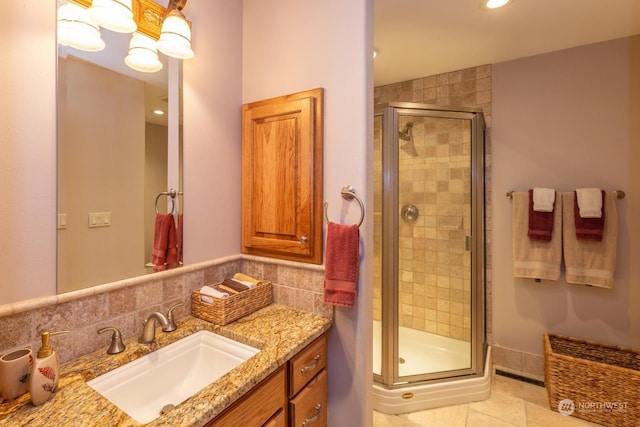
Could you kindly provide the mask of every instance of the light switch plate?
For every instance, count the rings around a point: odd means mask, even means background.
[[[107,227],[111,226],[111,212],[94,212],[89,214],[89,225],[88,223],[89,228],[103,227]]]
[[[66,221],[66,213],[61,213],[57,214],[57,229],[59,230],[66,229],[67,224]]]

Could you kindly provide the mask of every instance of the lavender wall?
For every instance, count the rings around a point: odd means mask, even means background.
[[[372,100],[373,85],[372,72],[372,0],[339,1],[331,0],[321,2],[309,0],[245,0],[243,16],[243,103],[320,87],[324,87],[324,200],[330,204],[335,219],[348,223],[356,222],[360,214],[357,204],[341,199],[340,190],[346,184],[352,184],[365,203],[367,215],[361,228],[362,251],[357,302],[353,308],[336,308],[334,326],[330,334],[329,349],[329,425],[343,425],[364,426],[371,425],[372,361],[372,230],[373,154],[368,143],[372,138],[373,121]]]
[[[636,37],[591,45],[493,65],[493,121],[492,132],[493,166],[492,199],[493,219],[493,343],[499,346],[529,353],[542,354],[542,334],[546,331],[622,345],[639,345],[637,306],[640,277],[636,264],[639,256],[640,225],[638,221],[640,189],[640,154],[637,148],[640,125],[638,114],[640,75],[636,58],[640,56]],[[615,285],[612,290],[568,284],[564,281],[536,283],[532,280],[517,279],[512,276],[511,203],[505,196],[507,190],[525,190],[535,186],[567,191],[582,187],[600,187],[607,190],[623,189],[628,196],[617,203],[619,218],[618,259]]]

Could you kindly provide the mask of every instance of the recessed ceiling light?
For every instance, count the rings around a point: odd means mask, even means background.
[[[507,4],[510,1],[508,0],[487,0],[486,5],[487,8],[492,9],[498,8],[503,6]]]
[[[156,109],[157,110],[153,110],[153,113],[157,115],[163,115],[166,113],[162,110]]]

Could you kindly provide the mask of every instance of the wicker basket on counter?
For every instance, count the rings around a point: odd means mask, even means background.
[[[255,287],[238,293],[225,298],[217,298],[206,295],[204,296],[213,300],[212,304],[201,300],[202,295],[198,290],[192,291],[192,315],[199,318],[213,323],[219,325],[225,325],[272,303],[272,284],[268,281],[260,281]]]
[[[544,333],[545,383],[551,410],[607,426],[639,426],[640,420],[640,351],[628,348],[572,338],[566,336]]]

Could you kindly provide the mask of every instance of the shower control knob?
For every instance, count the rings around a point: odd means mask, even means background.
[[[401,211],[401,216],[403,220],[409,223],[415,222],[419,216],[419,212],[417,207],[411,204],[404,205]]]

